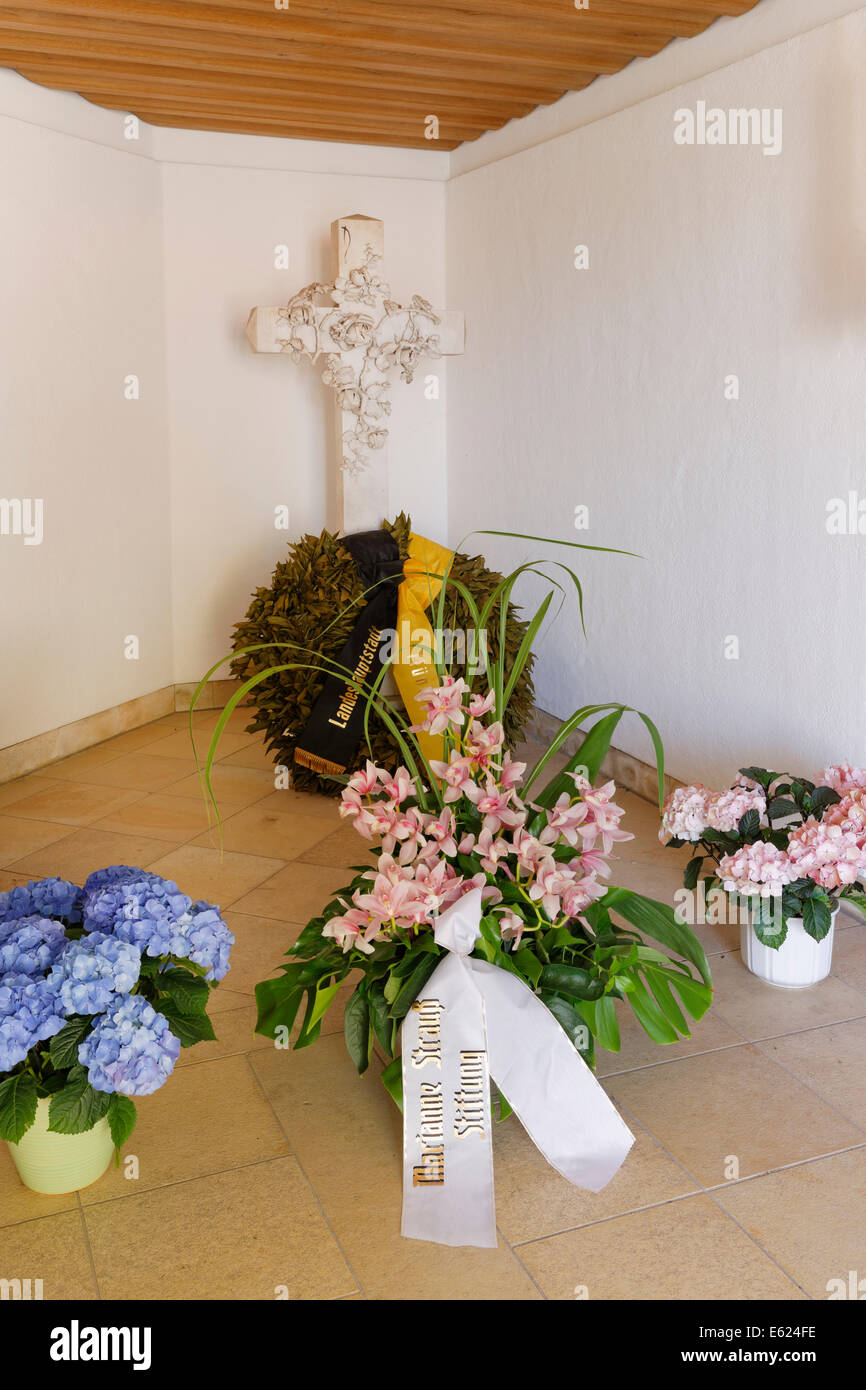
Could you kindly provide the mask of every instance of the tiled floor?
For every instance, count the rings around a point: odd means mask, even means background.
[[[866,928],[844,913],[838,922],[834,975],[812,990],[785,993],[764,985],[744,971],[733,928],[700,928],[716,981],[716,1003],[689,1040],[660,1049],[624,1017],[622,1053],[600,1053],[598,1072],[637,1138],[618,1177],[597,1196],[573,1188],[546,1165],[514,1118],[495,1131],[498,1250],[451,1249],[400,1238],[401,1144],[400,1118],[375,1073],[359,1079],[344,1049],[339,1008],[330,1012],[319,1044],[298,1053],[279,1051],[254,1034],[254,985],[277,967],[287,946],[359,859],[359,841],[327,800],[274,790],[273,771],[258,738],[244,733],[245,715],[232,716],[214,783],[225,822],[222,857],[207,823],[183,714],[178,713],[0,788],[0,890],[51,873],[80,881],[95,868],[118,862],[138,864],[176,879],[187,892],[221,904],[237,937],[231,973],[211,1004],[219,1040],[187,1052],[166,1088],[139,1104],[139,1123],[123,1166],[77,1196],[41,1198],[21,1186],[4,1145],[0,1145],[0,1277],[42,1278],[46,1298],[436,1299],[826,1298],[828,1280],[866,1274]],[[623,792],[634,841],[624,845],[613,879],[670,902],[683,864],[655,840],[655,808]],[[209,711],[195,718],[204,739],[219,716]]]

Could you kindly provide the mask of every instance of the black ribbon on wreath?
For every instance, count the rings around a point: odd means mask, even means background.
[[[349,671],[354,682],[363,687],[372,687],[381,670],[383,631],[396,628],[399,585],[403,577],[403,565],[396,540],[387,530],[376,530],[343,537],[340,543],[352,556],[364,589],[370,594],[353,630],[334,663],[348,674],[329,674],[314,705],[306,725],[298,736],[294,752],[294,762],[318,774],[341,775],[351,766],[363,735],[365,702],[360,691],[349,680]]]

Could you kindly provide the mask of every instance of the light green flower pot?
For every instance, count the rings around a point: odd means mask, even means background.
[[[49,1100],[39,1099],[34,1123],[18,1144],[8,1143],[9,1151],[22,1182],[33,1191],[43,1194],[65,1194],[87,1187],[102,1176],[111,1162],[113,1147],[108,1120],[104,1117],[90,1130],[75,1136],[48,1131]]]

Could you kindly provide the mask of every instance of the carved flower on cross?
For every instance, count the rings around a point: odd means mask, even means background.
[[[439,337],[432,331],[440,322],[428,300],[415,294],[407,307],[391,299],[390,287],[374,272],[379,258],[368,249],[364,264],[337,278],[331,287],[315,282],[298,293],[281,313],[292,331],[280,344],[297,361],[304,359],[315,362],[324,348],[327,360],[321,379],[336,391],[339,408],[354,418],[354,426],[343,434],[343,472],[359,476],[368,466],[367,453],[383,448],[389,435],[383,423],[391,411],[387,373],[396,368],[404,382],[411,382],[422,357],[439,357]],[[328,295],[337,305],[329,310],[316,307],[315,298]],[[345,309],[343,305],[363,305],[372,312]],[[345,357],[357,353],[349,363]]]
[[[347,350],[351,350],[369,345],[373,338],[375,323],[371,318],[358,314],[350,314],[329,319],[328,324],[328,329],[331,339]]]

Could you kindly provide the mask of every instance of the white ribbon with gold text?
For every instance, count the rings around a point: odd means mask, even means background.
[[[569,1182],[594,1192],[602,1189],[618,1171],[635,1139],[560,1025],[534,993],[516,975],[470,955],[479,936],[482,912],[481,889],[473,889],[437,919],[434,940],[449,950],[412,1005],[401,1029],[404,1124],[403,1236],[449,1245],[496,1246],[489,1079],[491,1075],[545,1159]]]

